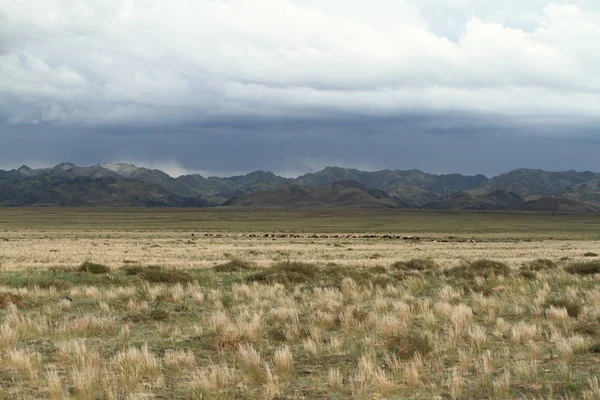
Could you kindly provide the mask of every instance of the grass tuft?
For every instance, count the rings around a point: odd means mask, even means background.
[[[274,264],[273,266],[250,276],[248,280],[252,282],[262,282],[271,283],[292,284],[305,283],[311,281],[318,275],[319,269],[316,265],[307,263],[286,261]]]
[[[7,308],[11,305],[19,306],[19,307],[23,306],[27,303],[26,302],[23,296],[18,294],[4,292],[6,293],[0,293],[0,308],[6,309]]]
[[[88,261],[84,262],[78,267],[78,272],[82,272],[94,274],[103,274],[111,272],[110,268],[102,264],[94,263]]]
[[[215,272],[224,273],[242,272],[246,271],[250,271],[255,269],[255,267],[252,263],[238,259],[233,259],[228,262],[214,266],[213,269]]]
[[[581,311],[582,307],[582,303],[578,301],[574,300],[563,295],[555,295],[548,298],[545,303],[545,307],[564,308],[566,309],[569,316],[574,318],[578,317]]]
[[[594,353],[600,353],[600,342],[596,342],[588,346],[588,351]]]
[[[527,263],[525,263],[521,269],[531,271],[541,271],[552,270],[557,268],[557,264],[553,260],[547,259],[537,259]]]
[[[600,314],[595,316],[587,316],[580,318],[573,324],[573,328],[574,332],[581,334],[596,336],[596,335],[600,335]]]
[[[600,261],[589,261],[587,262],[581,262],[573,263],[565,267],[566,272],[571,274],[584,275],[591,275],[595,274],[600,273]]]
[[[405,360],[410,359],[417,355],[425,356],[433,350],[433,344],[429,337],[419,332],[410,331],[408,332],[395,335],[388,338],[386,344],[387,350],[398,357]]]
[[[173,269],[166,269],[161,266],[149,266],[145,267],[135,266],[127,266],[122,268],[127,275],[135,275],[149,282],[158,283],[176,284],[178,283],[182,284],[195,282],[195,280],[193,276],[187,272]]]
[[[408,261],[399,261],[392,264],[392,268],[400,270],[421,271],[427,271],[438,270],[439,266],[433,260],[429,259],[412,259]]]
[[[458,278],[469,279],[473,279],[477,277],[488,278],[503,276],[508,276],[511,271],[509,266],[503,262],[486,259],[482,259],[468,263],[464,263],[446,272],[449,275]]]

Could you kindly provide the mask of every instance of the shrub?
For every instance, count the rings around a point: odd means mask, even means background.
[[[578,318],[576,322],[573,324],[573,328],[574,332],[581,334],[590,335],[600,335],[600,316],[585,316],[587,317]]]
[[[88,261],[86,261],[81,264],[78,269],[79,272],[84,272],[94,274],[102,274],[110,272],[110,268],[102,264],[93,263]]]
[[[233,259],[226,263],[217,265],[212,268],[216,272],[224,272],[229,273],[246,271],[255,269],[255,266],[251,263],[238,259]]]
[[[192,275],[184,271],[169,269],[167,270],[160,266],[149,266],[145,267],[133,266],[127,266],[122,269],[129,275],[136,275],[145,280],[150,282],[159,283],[175,284],[176,283],[189,283],[195,280]]]
[[[398,278],[387,274],[388,270],[382,266],[376,266],[369,268],[342,266],[334,264],[328,264],[327,267],[319,270],[318,280],[320,284],[333,286],[339,288],[345,278],[350,278],[355,281],[358,286],[367,286],[370,284],[384,288],[389,285],[398,284]]]
[[[600,353],[600,342],[597,342],[592,344],[588,347],[588,351],[595,353]]]
[[[585,254],[584,252],[584,257],[597,257],[598,255],[597,253],[591,252],[586,252]]]
[[[552,260],[548,259],[537,259],[535,260],[524,264],[522,268],[523,270],[536,271],[541,271],[555,269],[557,268],[557,264]]]
[[[373,274],[387,274],[388,271],[386,267],[379,265],[378,265],[368,268],[368,271]]]
[[[425,356],[433,350],[433,344],[429,337],[417,332],[412,331],[409,332],[393,336],[388,339],[386,345],[387,349],[401,359],[409,359],[418,354]]]
[[[600,273],[600,261],[590,261],[588,262],[581,262],[575,263],[568,265],[565,269],[568,273],[582,275],[591,275],[595,274]]]
[[[370,280],[371,284],[375,287],[385,288],[388,286],[393,286],[398,284],[399,278],[394,276],[390,276],[381,274],[382,275],[377,275],[373,276]]]
[[[184,271],[174,270],[172,269],[168,270],[163,268],[159,266],[148,266],[145,270],[141,275],[142,278],[150,282],[159,283],[166,283],[170,284],[181,283],[189,283],[195,280],[192,275]]]
[[[538,278],[538,274],[534,271],[528,270],[522,270],[520,273],[521,276],[526,279],[536,279]]]
[[[569,316],[574,318],[578,317],[581,311],[582,305],[581,303],[563,296],[552,296],[547,299],[545,303],[545,307],[549,307],[552,306],[556,308],[565,308]]]
[[[71,281],[61,279],[57,279],[54,277],[39,276],[41,277],[38,277],[27,279],[23,282],[23,286],[31,288],[36,287],[43,289],[47,289],[54,288],[58,290],[63,290],[70,289],[73,285]],[[72,280],[75,281],[75,279]]]
[[[436,270],[440,268],[433,260],[427,259],[412,259],[406,262],[402,261],[396,262],[392,265],[393,268],[402,270],[421,271],[427,271]]]
[[[152,309],[149,313],[149,317],[153,320],[157,321],[161,321],[169,319],[169,314],[166,310],[156,308],[158,309]]]
[[[137,275],[141,274],[144,270],[145,269],[141,266],[133,265],[127,265],[120,269],[124,271],[126,275]]]
[[[25,299],[21,295],[12,293],[8,293],[6,292],[4,293],[0,293],[0,308],[8,308],[12,303],[16,306],[21,307],[25,305],[26,303]]]
[[[510,273],[510,269],[507,264],[497,261],[485,259],[478,260],[468,263],[464,263],[446,272],[448,274],[460,278],[471,279],[478,277],[489,278],[499,276],[508,276]]]
[[[313,280],[317,275],[319,271],[318,267],[312,264],[300,262],[294,262],[286,261],[274,264],[272,267],[254,274],[248,278],[251,281],[273,283],[291,284],[304,283]]]

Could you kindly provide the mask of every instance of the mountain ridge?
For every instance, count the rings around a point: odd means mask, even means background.
[[[109,163],[81,166],[66,162],[50,168],[33,169],[26,165],[8,171],[0,170],[0,206],[192,206],[196,207],[219,206],[254,207],[364,207],[488,210],[600,211],[600,173],[588,171],[547,171],[539,169],[517,169],[489,178],[484,175],[432,174],[417,169],[364,171],[333,166],[292,178],[281,177],[269,171],[256,171],[243,175],[220,177],[192,174],[173,177],[158,169],[145,168],[126,163]]]

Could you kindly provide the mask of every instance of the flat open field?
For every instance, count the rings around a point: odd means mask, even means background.
[[[340,210],[132,209],[0,208],[0,398],[38,399],[205,399],[536,398],[600,398],[600,256],[600,215],[586,214]]]

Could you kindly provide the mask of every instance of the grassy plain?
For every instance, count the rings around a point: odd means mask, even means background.
[[[29,399],[209,399],[532,398],[600,398],[600,261],[600,215],[341,210],[54,209],[0,209],[0,398]],[[281,238],[249,237],[252,233],[333,233],[419,235],[422,240],[343,238]],[[205,237],[203,233],[220,233],[221,237]]]
[[[162,209],[68,208],[0,208],[0,231],[5,230],[67,231],[71,230],[86,231],[159,232],[279,232],[376,233],[399,232],[406,234],[426,234],[432,236],[484,236],[490,238],[513,239],[600,239],[600,215],[593,213],[578,214],[513,212],[478,212],[411,210],[305,210],[213,208],[209,209],[177,208]]]

